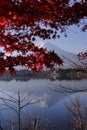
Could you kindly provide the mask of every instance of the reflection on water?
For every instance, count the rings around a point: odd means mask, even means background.
[[[52,82],[48,79],[44,79],[40,80],[31,79],[31,80],[24,82],[18,81],[13,80],[9,82],[3,81],[0,82],[0,90],[4,92],[9,95],[10,95],[15,98],[18,99],[18,91],[20,91],[20,98],[23,99],[27,94],[31,94],[28,96],[30,96],[31,102],[36,101],[38,101],[39,102],[29,105],[23,109],[22,110],[22,115],[23,119],[27,120],[28,117],[31,112],[35,117],[39,117],[43,119],[43,118],[49,120],[49,121],[53,126],[54,130],[58,130],[60,128],[66,127],[64,126],[64,122],[67,117],[67,111],[65,107],[65,102],[71,102],[69,101],[73,99],[77,96],[79,96],[81,97],[81,101],[86,103],[87,98],[87,94],[86,92],[74,93],[59,92],[55,92],[54,89],[60,86],[69,87],[79,89],[86,88],[87,82],[87,80],[86,79],[77,81],[78,80],[72,80],[68,81],[64,80],[61,81],[57,80]],[[4,125],[4,127],[6,127],[10,124],[5,122],[12,120],[11,119],[15,120],[16,119],[18,115],[12,110],[4,110],[6,111],[1,111],[0,114],[1,121],[0,122],[1,123],[0,125]],[[4,95],[1,91],[0,93],[0,97],[8,98],[8,96]],[[0,105],[1,107],[0,109],[5,107],[4,106]],[[0,102],[1,105],[2,103],[3,102]]]

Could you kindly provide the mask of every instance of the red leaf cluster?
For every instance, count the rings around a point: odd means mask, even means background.
[[[39,48],[33,44],[37,37],[44,39],[49,39],[53,38],[60,37],[59,32],[61,33],[66,31],[66,27],[67,27],[74,24],[79,25],[81,19],[83,19],[87,17],[87,2],[86,0],[78,2],[73,1],[73,3],[71,6],[69,0],[0,0],[0,47],[4,47],[4,53],[0,53],[0,58],[1,62],[0,67],[0,73],[2,73],[8,68],[11,74],[15,72],[14,66],[20,65],[30,67],[28,68],[34,71],[38,71],[42,70],[44,66],[49,67],[49,68],[57,64],[59,65],[63,63],[62,59],[57,55],[53,52],[49,52],[45,49],[41,48]],[[85,23],[82,29],[84,32],[87,28],[87,24]],[[10,56],[7,56],[6,53],[10,53]],[[16,53],[16,55],[15,56],[12,54]]]
[[[81,51],[78,55],[79,60],[82,60],[87,59],[87,52],[82,53]]]

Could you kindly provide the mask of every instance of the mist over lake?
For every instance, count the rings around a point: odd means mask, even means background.
[[[20,91],[20,97],[21,99],[27,95],[29,94],[30,98],[31,98],[30,102],[36,102],[29,105],[24,108],[21,113],[22,113],[22,117],[26,119],[24,121],[25,125],[27,120],[28,120],[30,114],[32,114],[36,120],[36,118],[44,119],[44,122],[42,123],[46,122],[51,124],[54,130],[58,130],[60,128],[65,128],[66,126],[65,121],[67,117],[68,113],[66,109],[65,104],[66,102],[70,102],[72,100],[76,98],[74,97],[80,96],[81,102],[86,104],[87,96],[87,92],[66,92],[57,90],[57,88],[64,86],[65,87],[74,88],[79,90],[87,88],[87,79],[77,80],[56,80],[52,81],[49,79],[31,79],[25,82],[26,81],[21,81],[19,80],[17,81],[14,79],[10,81],[0,81],[0,97],[4,97],[8,98],[8,96],[1,92],[4,92],[9,95],[17,99],[18,97],[18,91]],[[1,107],[0,109],[1,111],[0,112],[1,117],[0,120],[1,126],[5,129],[7,126],[10,130],[11,129],[10,124],[7,122],[11,120],[11,117],[14,121],[17,120],[17,115],[14,110],[1,110],[6,106],[2,105],[2,101],[0,100]],[[16,130],[16,127],[13,128]],[[56,92],[55,90],[56,87]],[[48,130],[48,128],[46,129]],[[10,103],[11,105],[11,102]],[[45,121],[46,120],[48,121]]]

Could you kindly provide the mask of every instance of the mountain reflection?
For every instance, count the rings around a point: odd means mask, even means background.
[[[59,130],[57,129],[65,126],[63,126],[64,122],[64,119],[66,119],[66,115],[67,115],[66,109],[64,104],[68,101],[69,103],[73,98],[74,100],[76,96],[80,96],[82,101],[85,102],[86,102],[87,98],[87,93],[85,92],[68,93],[63,91],[61,92],[58,91],[59,87],[62,86],[66,88],[73,88],[80,89],[87,88],[87,79],[77,80],[57,80],[51,81],[49,78],[45,79],[47,77],[43,76],[45,77],[41,79],[38,78],[38,80],[33,77],[29,77],[31,78],[26,81],[27,82],[23,81],[24,76],[20,76],[22,79],[22,83],[21,80],[16,81],[16,78],[18,78],[18,75],[17,77],[13,75],[14,79],[8,82],[3,80],[1,81],[0,82],[0,97],[4,98],[3,97],[8,99],[8,96],[4,95],[4,93],[2,93],[2,91],[6,93],[12,97],[16,99],[18,99],[18,91],[20,91],[20,98],[26,97],[26,95],[30,94],[30,97],[31,101],[38,101],[37,103],[33,104],[32,104],[28,106],[23,109],[23,113],[25,113],[25,117],[29,116],[29,113],[33,113],[35,116],[36,117],[43,117],[53,123],[53,125],[55,125],[54,129],[57,130]],[[16,121],[17,116],[14,111],[8,110],[0,112],[2,115],[1,122],[2,126],[7,126],[6,121],[4,125],[3,123],[3,120],[10,120],[10,116],[13,116]],[[1,100],[0,101],[0,108],[4,109],[5,106],[3,106]],[[17,130],[16,127],[15,130]],[[55,90],[56,87],[56,92]],[[11,101],[10,104],[11,106]],[[26,75],[25,77],[27,77]],[[37,75],[36,77],[38,77]],[[12,105],[14,105],[13,103]],[[2,121],[2,117],[3,119]],[[11,130],[10,128],[9,130]]]

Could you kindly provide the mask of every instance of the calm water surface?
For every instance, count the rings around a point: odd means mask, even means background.
[[[71,100],[77,98],[75,97],[80,96],[81,102],[83,102],[86,104],[87,97],[87,93],[85,92],[72,93],[53,91],[60,86],[74,88],[79,89],[86,88],[87,86],[87,81],[86,79],[82,80],[61,80],[62,81],[57,80],[53,81],[45,79],[40,79],[38,80],[32,79],[30,80],[25,82],[13,80],[8,82],[4,81],[0,81],[0,97],[4,98],[3,97],[8,99],[9,97],[10,99],[12,98],[8,96],[12,96],[13,97],[12,100],[14,100],[13,98],[17,99],[18,97],[18,91],[20,91],[20,97],[22,100],[25,96],[29,94],[28,98],[24,98],[25,102],[22,102],[21,105],[24,105],[29,99],[29,102],[36,102],[38,103],[31,104],[25,107],[21,111],[21,118],[23,119],[22,122],[24,122],[25,125],[27,121],[31,114],[36,119],[41,120],[44,122],[46,122],[44,126],[46,127],[49,123],[52,125],[53,129],[54,130],[66,129],[65,120],[67,117],[68,113],[66,108],[65,105],[66,102],[70,102]],[[15,122],[15,119],[17,122],[17,116],[18,116],[16,112],[10,109],[3,110],[4,108],[8,108],[4,105],[5,103],[4,101],[4,103],[0,100],[1,107],[0,110],[0,124],[3,128],[4,129],[8,127],[9,127],[9,130],[11,129],[10,126],[11,123],[9,121]],[[9,103],[15,106],[15,109],[17,109],[17,102],[13,103],[8,101],[8,105]],[[14,130],[16,130],[18,129],[14,127]],[[6,94],[2,93],[5,92]],[[47,130],[49,130],[48,128]]]

